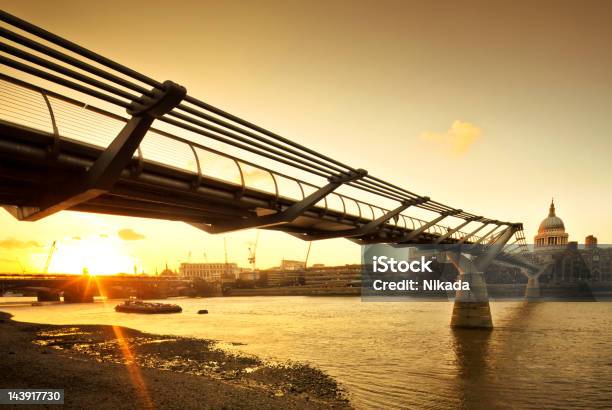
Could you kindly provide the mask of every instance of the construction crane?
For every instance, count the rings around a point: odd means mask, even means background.
[[[256,270],[256,253],[259,237],[259,229],[258,231],[257,229],[255,242],[253,244],[252,249],[250,245],[248,249],[249,253],[248,261],[252,268],[252,272]]]
[[[22,272],[23,273],[25,274],[26,273],[26,269],[25,268],[19,259],[20,258],[16,258],[16,261],[20,267]]]
[[[13,260],[8,260],[8,262],[13,262],[18,265],[20,269],[22,274],[24,274],[26,273],[26,269],[25,268],[19,259],[20,258],[16,258]]]
[[[304,269],[308,268],[307,267],[309,257],[311,249],[312,243],[314,242],[310,241],[309,240],[308,247],[304,264]]]
[[[227,249],[227,241],[225,237],[224,238],[224,273],[221,277],[221,283],[223,283],[224,279],[224,275],[226,278],[229,274],[229,267]]]
[[[51,246],[46,262],[44,266],[43,273],[48,273],[48,268],[49,268],[52,257],[56,249],[56,240],[54,240]]]

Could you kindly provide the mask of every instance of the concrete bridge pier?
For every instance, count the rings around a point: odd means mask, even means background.
[[[52,290],[40,290],[42,291],[37,291],[37,301],[40,302],[58,302],[60,301],[60,297],[59,292]]]
[[[505,229],[494,241],[486,246],[481,254],[476,257],[468,257],[462,254],[460,250],[447,252],[447,257],[459,272],[458,279],[470,284],[469,290],[460,290],[456,292],[451,323],[451,327],[456,328],[481,329],[492,329],[493,325],[484,272],[493,260],[502,250],[505,245],[515,232],[518,226],[512,225]]]
[[[525,298],[528,300],[533,300],[541,298],[541,294],[539,282],[539,278],[536,276],[529,276],[527,284],[525,291]]]
[[[94,299],[94,294],[92,290],[74,289],[76,290],[70,289],[72,290],[64,290],[64,303],[93,303]]]
[[[77,281],[68,285],[64,289],[64,303],[93,303],[94,299],[94,293],[96,289],[92,280],[88,277],[83,277]]]
[[[483,272],[478,271],[474,271],[471,262],[465,270],[465,265],[459,265],[459,275],[457,279],[470,284],[470,290],[458,290],[456,293],[451,322],[451,327],[456,328],[489,329],[493,328],[492,318],[490,309],[486,284]]]
[[[548,264],[541,267],[537,272],[533,274],[526,271],[522,272],[528,277],[528,282],[525,291],[525,299],[530,300],[538,300],[541,296],[541,291],[539,282],[539,278],[542,274],[546,272],[547,270],[553,264]]]

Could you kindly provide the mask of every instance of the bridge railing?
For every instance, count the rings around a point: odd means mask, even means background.
[[[0,43],[0,63],[15,70],[84,94],[111,105],[132,111],[147,99],[164,90],[164,84],[158,81],[0,10],[0,20],[11,27],[0,27],[0,35],[9,42]],[[359,169],[350,166],[220,109],[188,94],[177,107],[156,119],[168,126],[201,136],[281,166],[290,168],[324,180],[334,177],[359,173]],[[303,198],[319,186],[277,171],[259,166],[239,158],[158,129],[152,129],[140,146],[135,156],[141,160],[154,161],[193,172],[195,183],[206,174],[206,167],[215,164],[216,171],[225,170],[223,174],[215,177],[228,180],[244,190],[248,183],[258,189],[272,190],[277,197],[289,195],[282,186],[294,185],[299,195],[290,195],[296,199]],[[44,105],[32,108],[32,96],[23,95],[24,101],[18,110],[4,112],[11,122],[25,120],[30,126],[41,127],[51,125],[51,132],[59,142],[60,138],[81,139],[87,135],[87,143],[104,147],[128,119],[109,112],[88,106],[58,94],[42,91],[34,86],[29,91],[40,92]],[[431,213],[485,225],[508,226],[513,224],[476,215],[441,203],[417,194],[369,174],[344,184],[362,193],[399,203],[414,202],[414,206]],[[324,209],[334,207],[340,211],[371,220],[390,211],[344,194],[332,193],[321,200],[317,205]],[[449,232],[450,228],[401,213],[398,218],[389,220],[387,224],[414,230],[428,226],[422,231],[440,235]],[[479,236],[457,230],[448,237],[458,239],[470,236],[470,240],[481,240]],[[3,74],[4,83],[18,84]],[[269,182],[264,182],[263,175],[270,176]],[[28,88],[25,83],[20,83],[20,88]],[[176,157],[175,152],[183,152],[181,157]]]
[[[129,119],[4,75],[0,73],[0,120],[39,130],[51,134],[59,140],[75,141],[97,147],[106,147]],[[150,129],[137,151],[135,158],[193,173],[195,183],[205,177],[218,179],[235,184],[237,190],[252,189],[273,194],[277,198],[300,200],[319,186],[255,164],[158,129]],[[371,221],[391,210],[374,205],[343,194],[331,193],[316,205],[324,210],[330,209]],[[428,221],[400,213],[400,218],[389,222],[396,227],[413,230],[425,225]],[[427,229],[428,233],[443,234],[447,228],[437,224]],[[458,239],[467,234],[458,230],[450,237]]]

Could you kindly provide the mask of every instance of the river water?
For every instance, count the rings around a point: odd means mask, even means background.
[[[183,314],[147,316],[114,312],[115,300],[90,304],[11,307],[0,304],[0,310],[11,312],[18,321],[58,324],[117,324],[148,332],[196,337],[219,340],[222,346],[273,360],[294,360],[307,362],[325,371],[341,383],[356,408],[484,408],[524,408],[543,409],[576,408],[612,408],[612,302],[562,302],[527,303],[523,302],[492,302],[491,306],[495,327],[494,331],[453,331],[449,326],[452,302],[362,302],[360,298],[340,297],[233,297],[202,299],[177,299],[173,301],[183,307]],[[210,315],[197,315],[198,309],[209,309]]]

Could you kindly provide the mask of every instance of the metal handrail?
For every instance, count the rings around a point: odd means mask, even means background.
[[[54,48],[6,28],[0,27],[0,35],[27,50],[0,42],[0,51],[24,61],[28,64],[0,55],[0,63],[38,77],[127,109],[144,97],[153,95],[153,91],[147,87],[163,90],[162,83],[6,12],[0,10],[0,20],[8,24],[60,48]],[[324,178],[340,173],[356,172],[356,169],[211,105],[188,94],[176,108],[158,119],[164,122],[309,173]],[[369,174],[346,185],[385,198],[401,202],[424,197]],[[466,220],[477,218],[477,216],[435,201],[428,199],[413,206],[429,211],[441,214],[453,212],[454,217]],[[176,140],[226,157],[232,157],[179,137],[171,136]],[[315,186],[253,164],[248,165],[267,171],[272,175],[279,175],[310,186]],[[512,223],[483,218],[476,222],[510,226]],[[361,215],[360,204],[369,205],[374,219],[373,205],[345,196],[356,202]],[[31,53],[27,49],[64,63],[63,65]],[[86,59],[75,58],[61,50],[66,50]],[[446,229],[438,225],[433,225],[429,230]],[[172,135],[156,129],[157,134],[168,136]],[[466,233],[457,231],[450,237],[456,237]],[[105,70],[99,66],[105,67],[121,75]],[[278,193],[275,177],[271,176],[275,185]],[[199,168],[197,155],[194,151],[196,162]],[[244,190],[244,177],[241,184]],[[46,71],[33,66],[43,67]],[[328,205],[325,199],[325,210]]]
[[[196,162],[197,176],[200,182],[203,176],[200,164],[200,159],[196,153],[195,148],[232,160],[241,174],[243,174],[241,163],[266,172],[270,174],[275,182],[278,177],[293,181],[300,186],[304,185],[317,190],[319,186],[273,170],[198,143],[156,128],[151,128],[151,132],[161,136],[187,145],[193,153]],[[13,84],[36,92],[46,97],[51,97],[102,116],[105,116],[111,119],[126,123],[129,119],[91,105],[88,105],[73,99],[35,85],[14,78],[0,73],[0,79]],[[354,202],[357,206],[359,213],[359,218],[369,220],[366,216],[362,215],[361,206],[369,208],[372,214],[372,220],[375,219],[374,208],[380,209],[385,214],[389,209],[374,205],[344,194],[333,193],[339,197],[343,205],[342,213],[346,213],[346,201],[349,200]],[[413,228],[416,222],[421,226],[427,223],[427,221],[407,215],[401,214],[402,218],[409,218],[412,222]],[[435,225],[429,228],[434,232],[438,229],[445,229],[439,225]],[[278,199],[281,193],[278,190],[277,184],[275,184],[275,195]],[[243,176],[240,183],[242,191],[246,187]],[[51,104],[46,106],[50,115],[53,113]],[[53,118],[52,125],[54,127],[54,135],[57,128]],[[306,196],[302,188],[302,197]],[[465,234],[459,230],[456,234]],[[58,129],[59,136],[62,136]]]

